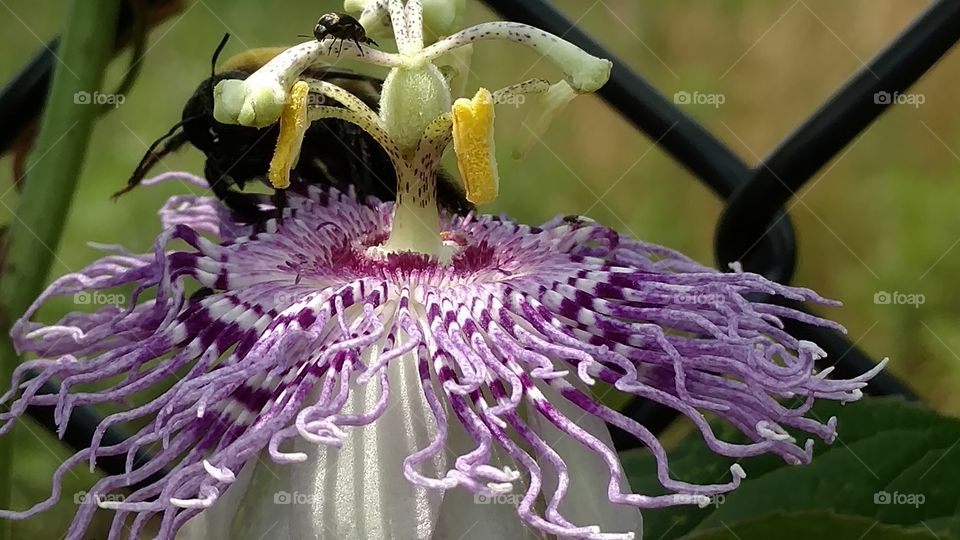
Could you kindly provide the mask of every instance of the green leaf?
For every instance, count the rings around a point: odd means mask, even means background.
[[[808,416],[824,422],[837,415],[840,436],[833,446],[817,444],[813,465],[790,467],[776,456],[763,456],[739,461],[749,476],[736,492],[715,499],[715,504],[706,508],[680,507],[644,512],[646,537],[666,540],[680,537],[694,529],[703,530],[738,521],[772,511],[835,509],[846,513],[877,518],[886,523],[908,525],[955,514],[960,496],[960,483],[937,483],[933,478],[956,477],[955,467],[960,467],[960,448],[955,455],[949,448],[960,439],[960,422],[943,418],[919,405],[896,399],[869,399],[845,406],[835,403],[818,404]],[[729,467],[735,461],[713,454],[697,433],[682,442],[670,455],[669,465],[673,478],[694,483],[714,483],[730,481]],[[624,467],[635,492],[647,494],[666,493],[655,476],[655,462],[647,451],[634,451],[623,454]],[[715,431],[722,440],[745,442],[744,436],[718,424]],[[882,499],[884,490],[897,504],[874,504],[874,495]],[[951,523],[944,525],[955,533],[959,530]],[[920,495],[924,495],[924,504],[916,505]],[[802,434],[794,433],[800,441],[804,440]]]
[[[911,527],[909,529],[926,533],[932,539],[934,536],[939,539],[950,538],[960,538],[960,530],[957,525],[960,518],[955,515],[950,517],[938,518],[930,520],[926,520],[917,525]]]
[[[787,513],[772,514],[736,523],[722,524],[717,528],[688,535],[684,540],[805,540],[821,538],[827,539],[874,540],[929,540],[933,537],[928,530],[913,530],[879,523],[874,519],[856,516],[840,515],[826,511],[817,512]],[[949,540],[953,537],[940,536],[938,540]]]
[[[960,516],[957,511],[960,506],[960,482],[954,481],[960,477],[960,458],[953,453],[960,451],[957,447],[960,440],[954,440],[948,448],[928,452],[920,459],[905,469],[884,488],[891,503],[880,507],[876,515],[882,522],[908,525],[920,522],[940,522],[955,535],[960,535]]]
[[[891,482],[934,449],[947,447],[960,437],[960,425],[951,429],[888,429],[851,444],[838,443],[837,447],[817,457],[811,466],[783,467],[742,485],[735,495],[730,496],[696,528],[701,529],[719,526],[723,522],[738,521],[768,511],[781,511],[811,510],[830,508],[842,513],[873,517],[890,506],[908,507],[915,517],[908,522],[901,513],[896,523],[917,523],[926,516],[916,511],[912,501],[924,494],[915,492],[898,493],[890,487]],[[894,499],[887,505],[886,498]]]

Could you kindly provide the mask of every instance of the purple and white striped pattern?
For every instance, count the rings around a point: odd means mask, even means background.
[[[829,304],[809,290],[781,286],[749,273],[718,273],[666,248],[637,241],[585,220],[559,218],[536,228],[489,216],[443,218],[444,238],[462,247],[448,267],[415,253],[372,260],[366,250],[387,238],[393,205],[370,201],[361,205],[348,194],[314,188],[291,196],[282,229],[272,222],[260,233],[231,222],[217,201],[201,197],[175,197],[160,211],[164,227],[150,254],[134,255],[117,250],[82,271],[54,281],[12,331],[17,349],[34,357],[17,368],[0,432],[8,432],[28,405],[54,405],[62,430],[73,406],[117,403],[171,385],[142,405],[108,417],[102,425],[146,425],[120,446],[94,446],[71,457],[55,474],[50,498],[23,512],[1,511],[0,518],[26,518],[50,508],[60,497],[60,481],[71,466],[105,456],[127,455],[128,473],[99,480],[79,509],[66,538],[81,539],[100,498],[135,484],[139,487],[120,503],[101,503],[116,512],[109,539],[138,538],[148,519],[160,516],[160,539],[172,538],[185,521],[211,505],[232,483],[238,470],[261,453],[282,464],[302,461],[306,455],[284,451],[285,442],[298,436],[319,445],[338,446],[346,430],[375,423],[392,400],[386,369],[394,362],[416,362],[436,440],[403,461],[406,480],[437,491],[460,488],[491,497],[512,487],[524,494],[516,514],[529,527],[562,537],[605,538],[592,523],[570,523],[559,509],[570,486],[567,463],[543,435],[542,425],[566,434],[607,465],[610,502],[647,509],[694,502],[738,487],[744,471],[735,466],[727,484],[693,485],[669,478],[666,452],[648,429],[594,399],[587,388],[595,382],[672,407],[692,419],[713,451],[736,458],[773,452],[793,464],[810,460],[812,440],[800,447],[783,429],[796,428],[829,442],[835,435],[833,419],[824,424],[804,416],[815,399],[856,400],[873,372],[853,380],[829,380],[813,366],[823,351],[784,332],[780,320],[790,318],[835,328],[836,324],[780,307],[748,302],[746,294],[761,292]],[[580,426],[584,417],[595,417],[632,433],[657,457],[659,480],[673,495],[636,495],[624,482],[615,450]],[[130,305],[70,314],[52,326],[29,320],[50,297],[111,291],[120,286],[134,289]],[[418,466],[443,451],[450,420],[460,424],[477,446],[442,477],[426,477]],[[343,405],[359,384],[379,387],[380,402],[362,414],[343,414]],[[754,440],[748,445],[718,440],[702,413],[726,419]],[[60,395],[36,394],[48,378],[63,382]],[[153,461],[134,467],[133,452],[149,446]],[[491,454],[510,456],[514,467],[503,469]],[[75,390],[84,383],[102,383],[98,391]],[[28,368],[42,375],[24,382]]]

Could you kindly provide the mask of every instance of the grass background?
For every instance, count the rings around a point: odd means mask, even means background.
[[[849,328],[850,337],[875,358],[891,357],[890,368],[941,412],[960,414],[960,289],[956,285],[960,269],[960,107],[960,56],[954,51],[910,91],[926,99],[922,107],[895,106],[807,185],[790,207],[800,241],[799,269],[795,282],[845,303],[827,314]],[[595,35],[666,95],[680,91],[723,94],[723,106],[689,105],[684,109],[750,163],[756,162],[913,18],[927,3],[921,0],[683,0],[638,2],[634,0],[563,0],[557,2],[576,23]],[[140,79],[121,106],[99,122],[52,275],[79,270],[99,256],[86,242],[122,244],[135,251],[147,251],[159,228],[155,213],[166,197],[185,188],[171,185],[138,190],[114,204],[108,196],[123,185],[148,145],[179,119],[181,107],[208,72],[209,56],[225,30],[235,35],[227,54],[249,47],[289,44],[311,29],[318,15],[336,8],[335,1],[197,0],[187,12],[154,30]],[[712,233],[722,207],[710,192],[594,96],[577,99],[522,162],[510,159],[523,134],[523,110],[498,109],[498,153],[501,165],[501,199],[483,210],[508,213],[523,222],[540,223],[557,214],[583,214],[640,238],[670,246],[709,264],[713,260]],[[0,0],[0,79],[7,80],[62,26],[67,2],[46,0]],[[55,438],[26,421],[19,429],[16,486],[18,508],[46,497],[51,470],[66,454]],[[495,88],[537,75],[556,79],[556,70],[519,46],[487,42],[477,46],[471,84]],[[58,538],[74,509],[70,495],[83,488],[91,477],[82,470],[68,478],[65,498],[52,514],[17,525],[15,537]],[[8,158],[0,161],[0,221],[10,220],[17,203]],[[201,154],[189,149],[169,158],[158,169],[202,171]],[[876,305],[874,295],[881,291],[925,295],[920,307]],[[475,0],[468,1],[470,21],[492,20],[495,16]],[[49,321],[76,306],[65,300],[42,313]],[[108,92],[127,67],[123,57],[112,67]]]

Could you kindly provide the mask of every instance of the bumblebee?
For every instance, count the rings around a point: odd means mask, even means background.
[[[226,35],[218,46],[211,63],[212,76],[200,84],[183,109],[182,120],[150,147],[129,179],[126,187],[114,195],[114,199],[134,189],[161,159],[189,143],[206,156],[204,173],[213,192],[232,212],[238,221],[246,223],[263,223],[273,215],[263,208],[271,203],[262,195],[243,191],[249,180],[265,181],[279,134],[279,124],[258,128],[218,123],[213,117],[213,89],[221,80],[246,78],[284,49],[278,48],[249,50],[226,61],[220,73],[215,71],[217,60],[230,36]],[[310,184],[332,186],[344,191],[353,186],[360,201],[372,195],[384,201],[396,200],[396,174],[388,156],[372,137],[353,124],[337,119],[324,119],[311,124],[304,138],[299,159],[293,171],[291,189]],[[373,109],[377,110],[383,81],[377,78],[330,67],[320,67],[305,71],[304,76],[328,81],[352,93]],[[437,196],[442,209],[463,215],[472,209],[461,188],[443,171],[438,173]],[[280,219],[285,203],[285,190],[274,190],[272,206]]]
[[[361,55],[363,55],[362,43],[379,46],[375,41],[367,36],[365,30],[358,20],[345,13],[328,13],[320,17],[314,29],[314,36],[317,41],[322,41],[327,37],[333,37],[328,53],[332,51],[333,46],[339,39],[341,52],[344,41],[354,41]]]

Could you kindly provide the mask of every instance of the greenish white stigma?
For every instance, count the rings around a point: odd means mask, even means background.
[[[275,187],[281,189],[296,158],[302,136],[304,114],[308,122],[332,117],[359,125],[384,147],[395,168],[398,182],[396,206],[390,238],[375,250],[381,253],[420,252],[446,262],[457,249],[441,240],[436,195],[436,174],[445,149],[453,142],[469,200],[479,203],[491,202],[496,195],[498,179],[493,149],[493,104],[514,102],[517,95],[540,95],[534,129],[545,130],[551,117],[576,95],[595,91],[607,82],[613,63],[590,55],[556,36],[524,24],[504,22],[483,23],[441,38],[455,29],[462,14],[465,0],[346,0],[344,9],[356,15],[369,34],[379,36],[392,33],[399,53],[388,53],[366,47],[361,51],[354,43],[344,42],[341,55],[392,69],[382,87],[379,114],[348,92],[332,84],[302,76],[305,71],[332,54],[329,40],[305,42],[287,49],[245,80],[224,80],[215,87],[214,117],[218,122],[262,128],[281,121],[281,135],[270,178]],[[531,80],[491,93],[483,89],[472,99],[460,99],[452,91],[462,92],[473,42],[496,39],[527,45],[561,68],[565,78],[552,86],[546,81]],[[342,107],[313,105],[321,100],[304,100],[301,95],[307,90],[338,102]],[[298,99],[290,99],[296,84]]]

